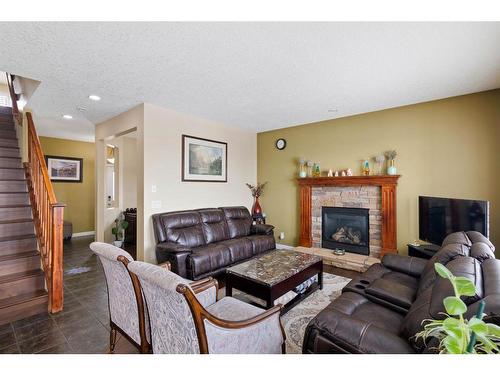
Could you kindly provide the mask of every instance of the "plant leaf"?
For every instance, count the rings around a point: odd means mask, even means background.
[[[463,331],[461,325],[462,325],[460,321],[459,320],[452,317],[449,317],[443,321],[443,325],[442,325],[446,333],[450,336],[452,336],[460,340],[463,336]]]
[[[472,281],[467,278],[463,277],[455,277],[455,285],[459,294],[461,295],[468,296],[474,296],[476,293],[476,288]]]
[[[500,327],[496,325],[491,323],[487,323],[486,325],[488,329],[488,335],[496,337],[498,339],[500,339]]]
[[[460,315],[466,312],[467,308],[465,304],[460,298],[452,296],[451,296],[444,298],[443,302],[446,310],[449,315]]]
[[[473,317],[468,323],[469,328],[478,335],[487,335],[488,333],[488,328],[485,322],[480,319]]]
[[[453,279],[453,275],[445,266],[440,263],[436,262],[438,263],[435,263],[434,267],[439,276],[446,279]]]
[[[481,342],[483,344],[482,347],[482,348],[485,352],[490,354],[494,352],[492,351],[497,351],[499,350],[497,345],[492,341],[490,339],[483,335],[477,334],[477,340]]]
[[[462,354],[463,351],[460,344],[460,341],[455,338],[451,336],[447,336],[443,341],[443,345],[444,345],[448,353],[453,354]]]

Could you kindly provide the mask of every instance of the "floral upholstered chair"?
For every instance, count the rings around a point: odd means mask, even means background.
[[[151,327],[152,348],[154,353],[200,353],[204,354],[241,353],[263,354],[268,353],[285,353],[285,334],[280,320],[281,304],[266,311],[231,297],[225,297],[217,302],[217,281],[211,278],[193,282],[184,279],[174,273],[155,265],[135,261],[128,264],[129,270],[139,278],[149,312]]]
[[[138,348],[141,353],[147,353],[151,352],[150,339],[150,332],[148,315],[146,310],[139,282],[136,276],[128,271],[127,265],[134,260],[129,254],[121,249],[106,243],[95,242],[90,245],[91,250],[98,256],[102,264],[105,274],[108,292],[108,297],[110,317],[110,353],[113,353],[115,347],[117,331],[127,338],[132,344]]]

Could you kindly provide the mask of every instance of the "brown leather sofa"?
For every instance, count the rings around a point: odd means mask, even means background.
[[[158,263],[169,261],[172,267],[172,271],[185,278],[193,280],[198,280],[208,276],[215,276],[224,272],[227,267],[243,261],[262,253],[276,248],[273,231],[274,227],[270,225],[260,224],[254,224],[247,207],[232,207],[208,208],[195,210],[171,212],[152,215],[156,242],[156,256]]]
[[[380,264],[375,264],[345,287],[341,296],[335,300],[315,317],[306,328],[303,346],[303,353],[413,353],[432,352],[432,344],[414,340],[414,335],[422,330],[422,322],[426,319],[443,319],[444,306],[442,302],[445,297],[454,294],[450,282],[439,277],[434,270],[434,264],[438,262],[444,264],[457,276],[467,277],[475,283],[478,291],[477,296],[464,298],[464,302],[468,305],[467,317],[472,317],[477,311],[480,300],[484,300],[486,304],[485,312],[490,320],[497,322],[500,317],[500,260],[495,259],[493,244],[478,232],[458,232],[449,235],[444,241],[441,248],[430,260],[396,255],[385,255]]]

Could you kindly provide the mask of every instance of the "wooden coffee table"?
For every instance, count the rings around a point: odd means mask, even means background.
[[[323,289],[323,262],[321,257],[310,254],[301,253],[293,250],[274,250],[227,269],[226,280],[226,296],[232,296],[232,289],[234,288],[265,301],[267,309],[274,306],[274,301],[312,277],[318,274],[318,281],[314,283],[303,293],[299,294],[284,306],[282,315],[302,300],[319,288]]]

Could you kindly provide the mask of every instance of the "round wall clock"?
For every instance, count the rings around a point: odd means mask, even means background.
[[[285,149],[286,145],[286,140],[282,138],[281,138],[276,141],[275,145],[278,150],[282,150]]]

